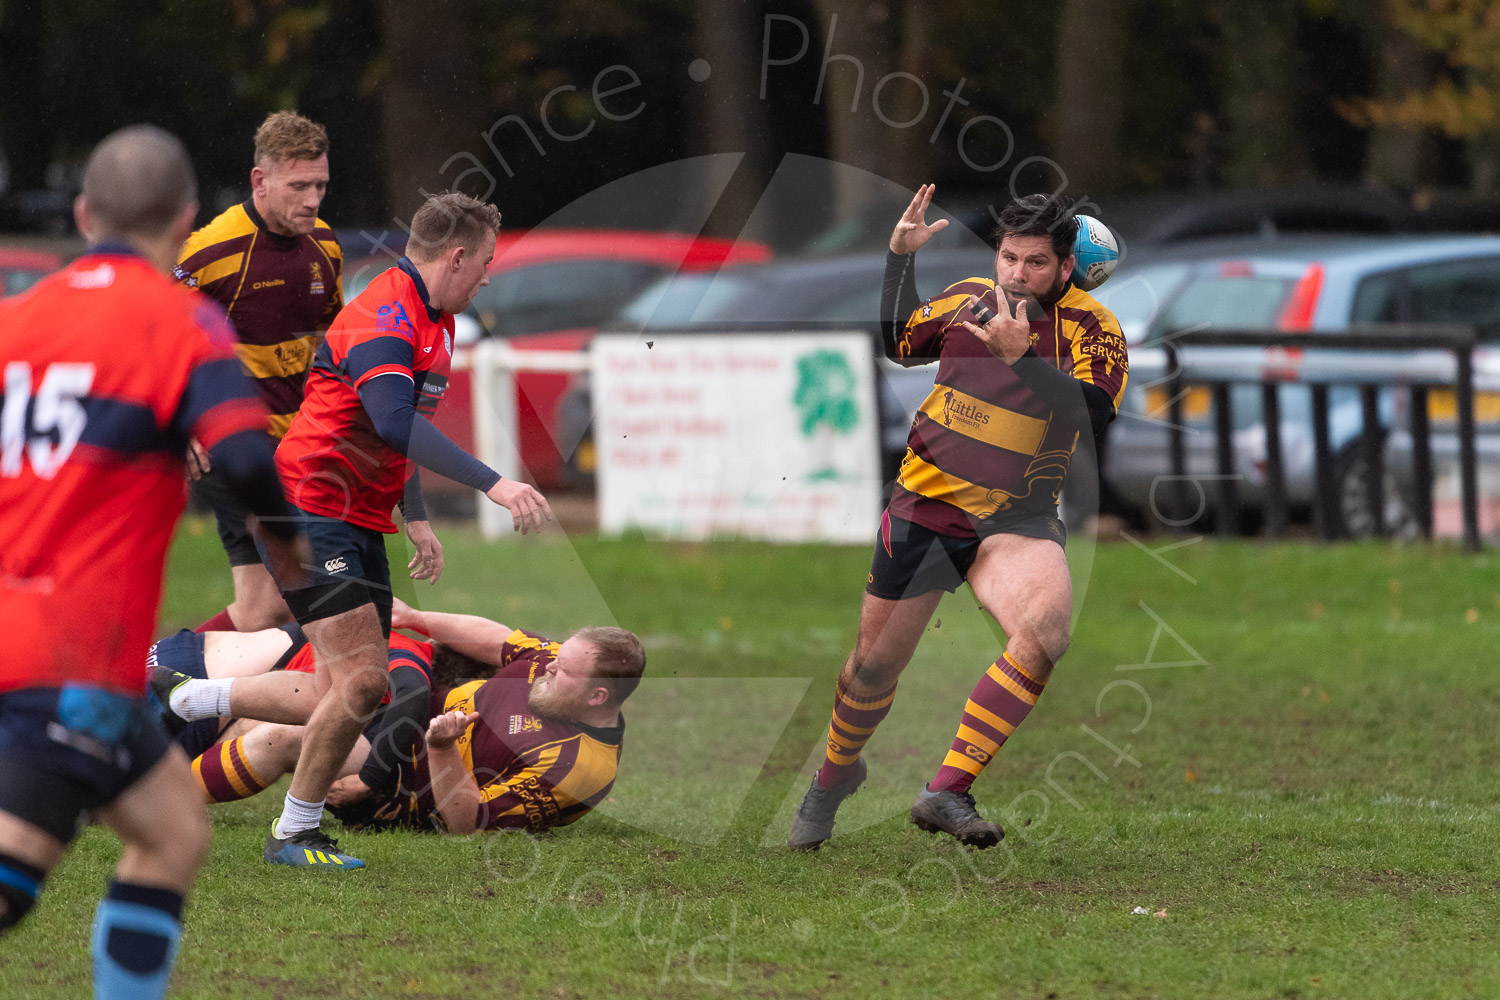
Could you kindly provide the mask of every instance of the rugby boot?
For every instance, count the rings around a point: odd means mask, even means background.
[[[310,868],[331,871],[343,871],[356,870],[365,867],[365,862],[338,850],[337,842],[328,836],[319,828],[296,832],[283,839],[276,836],[273,820],[273,829],[267,840],[263,858],[270,863],[299,868]]]
[[[914,802],[910,813],[912,822],[921,829],[931,833],[942,831],[954,836],[960,843],[982,849],[993,846],[1003,840],[1004,832],[999,825],[984,819],[978,812],[972,794],[966,791],[961,794],[948,790],[933,792],[924,787]]]
[[[151,666],[150,679],[150,689],[162,706],[161,719],[169,735],[176,736],[187,726],[187,721],[171,709],[170,694],[192,678],[188,675],[160,665]]]
[[[862,757],[855,762],[855,770],[848,780],[829,788],[819,787],[816,774],[795,815],[788,840],[789,846],[797,849],[814,850],[831,837],[836,812],[840,804],[860,787],[867,775],[867,767]]]

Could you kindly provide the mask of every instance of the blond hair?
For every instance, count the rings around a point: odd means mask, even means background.
[[[254,139],[255,165],[262,168],[290,160],[314,160],[328,153],[329,142],[325,127],[294,112],[280,111],[269,115],[257,130]]]
[[[501,223],[501,214],[497,208],[460,192],[448,191],[429,197],[413,216],[407,246],[407,256],[421,262],[431,261],[457,246],[463,246],[468,253],[476,252],[486,233],[498,233]]]

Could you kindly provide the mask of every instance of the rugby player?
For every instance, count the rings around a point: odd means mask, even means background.
[[[824,761],[796,813],[788,841],[795,848],[816,848],[831,836],[837,808],[866,778],[862,749],[892,706],[896,685],[940,599],[966,581],[983,608],[996,619],[1008,637],[1004,653],[981,675],[964,708],[955,738],[935,775],[917,795],[910,817],[920,827],[983,849],[999,842],[1004,831],[979,815],[969,786],[1035,704],[1070,639],[1072,594],[1057,503],[1080,439],[1097,436],[1115,416],[1128,377],[1125,342],[1113,314],[1070,282],[1076,222],[1064,201],[1036,194],[1010,202],[999,215],[994,278],[966,278],[923,302],[916,293],[915,254],[948,221],[925,222],[934,186],[920,188],[891,234],[882,297],[882,324],[887,355],[906,366],[939,362],[934,388],[914,420],[900,473],[882,521],[864,597],[856,644],[839,675]]]
[[[480,617],[415,611],[396,601],[395,624],[443,636],[443,642],[420,642],[393,631],[390,641],[390,696],[364,731],[330,792],[328,806],[350,826],[461,830],[523,828],[536,832],[579,819],[609,792],[617,768],[623,724],[619,711],[644,669],[644,654],[634,635],[619,629],[588,629],[560,644]],[[294,767],[309,703],[312,652],[294,626],[253,634],[182,632],[161,640],[152,648],[153,686],[167,705],[168,718],[187,722],[176,738],[194,759],[193,768],[210,802],[232,801],[257,793]],[[420,750],[431,716],[441,717],[448,704],[477,706],[482,722],[461,776],[478,790],[484,804],[459,807],[460,795],[443,811],[425,776]]]
[[[6,621],[46,625],[30,642],[0,648],[0,931],[25,917],[89,809],[118,834],[125,848],[96,916],[92,946],[97,998],[161,998],[177,956],[183,901],[206,855],[210,830],[185,757],[170,741],[148,704],[144,660],[158,609],[167,547],[186,499],[179,463],[191,437],[207,454],[236,500],[259,519],[252,527],[279,574],[295,572],[305,557],[274,473],[266,410],[233,354],[233,334],[219,306],[167,277],[198,210],[192,165],[180,141],[156,127],[135,126],[112,133],[92,152],[73,213],[89,252],[22,295],[0,302],[0,613]]]
[[[496,208],[457,192],[431,196],[416,212],[409,228],[408,253],[341,311],[317,351],[303,403],[276,453],[279,475],[314,548],[310,585],[282,592],[314,648],[318,691],[329,691],[309,719],[291,786],[263,853],[267,862],[304,866],[307,851],[333,850],[319,830],[324,798],[386,689],[386,655],[392,600],[383,536],[396,530],[390,514],[405,493],[407,519],[420,520],[412,505],[421,501],[409,491],[417,464],[481,491],[492,501],[510,509],[516,530],[538,529],[552,515],[542,495],[527,484],[504,479],[449,440],[428,420],[445,392],[453,344],[454,313],[462,311],[486,283],[501,218]],[[356,858],[342,854],[343,871],[364,866]]]
[[[341,279],[343,257],[333,230],[317,216],[329,182],[328,138],[323,127],[291,111],[270,114],[255,133],[250,199],[229,208],[193,234],[183,246],[173,275],[219,302],[229,314],[240,342],[235,349],[271,411],[268,430],[280,440],[301,403],[306,377],[321,336],[342,306]],[[200,629],[255,631],[290,621],[292,616],[244,527],[244,512],[224,488],[211,463],[196,446],[188,461],[196,492],[213,509],[221,541],[230,560],[235,600]],[[410,530],[420,553],[436,544],[425,522]]]

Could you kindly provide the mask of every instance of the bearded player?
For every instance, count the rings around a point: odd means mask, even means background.
[[[788,841],[795,848],[816,848],[831,836],[837,808],[866,778],[863,748],[891,707],[899,679],[944,592],[954,592],[964,581],[1008,636],[1004,653],[981,675],[966,704],[949,751],[910,809],[913,823],[981,849],[999,843],[1004,831],[980,815],[969,787],[1033,707],[1069,643],[1073,600],[1057,503],[1080,439],[1099,435],[1116,414],[1127,377],[1126,345],[1114,316],[1070,281],[1077,224],[1066,203],[1054,197],[1033,195],[1010,202],[999,215],[995,278],[967,278],[924,302],[916,294],[915,254],[947,221],[925,222],[934,186],[921,187],[891,234],[882,297],[882,324],[887,355],[906,366],[938,362],[934,388],[912,423],[905,459],[882,521],[862,608],[856,646],[839,674],[825,760],[797,811]]]

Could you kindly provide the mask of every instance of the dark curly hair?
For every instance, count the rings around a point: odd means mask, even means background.
[[[1063,260],[1072,255],[1077,229],[1077,223],[1072,200],[1044,194],[1035,194],[1012,200],[998,215],[994,241],[997,246],[1007,236],[1048,237],[1058,259]]]

